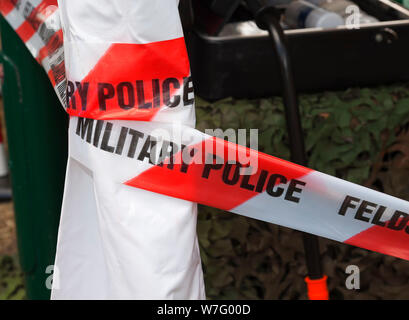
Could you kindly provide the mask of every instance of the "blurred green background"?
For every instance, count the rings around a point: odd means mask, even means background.
[[[300,101],[306,143],[309,159],[309,167],[404,199],[409,200],[409,83],[371,88],[354,88],[342,91],[302,95]],[[302,240],[299,232],[214,209],[201,206],[199,210],[198,231],[208,299],[307,299],[304,278],[306,273]],[[324,239],[320,243],[325,272],[329,277],[330,298],[339,299],[409,299],[409,262]],[[236,128],[259,129],[259,150],[284,159],[289,159],[288,143],[281,97],[247,100],[225,99],[212,104],[198,98],[196,104],[198,130]],[[4,255],[0,251],[0,299],[20,299],[25,297],[24,283],[15,254]],[[346,290],[345,285],[345,267],[351,264],[357,265],[361,271],[361,290]]]

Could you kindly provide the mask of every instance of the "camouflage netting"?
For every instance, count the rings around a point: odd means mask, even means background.
[[[409,85],[402,85],[369,89],[352,89],[345,91],[300,96],[300,102],[309,161],[309,167],[405,199],[409,200]],[[306,273],[302,239],[300,232],[205,207],[200,207],[198,230],[206,282],[208,299],[306,299],[306,289],[303,279]],[[336,299],[409,299],[409,262],[324,239],[320,243],[325,272],[329,277],[330,296]],[[281,98],[256,100],[242,100],[226,99],[212,104],[201,100],[197,102],[198,129],[259,128],[259,149],[269,154],[289,160],[288,142]],[[346,266],[356,264],[361,270],[361,290],[346,290]]]

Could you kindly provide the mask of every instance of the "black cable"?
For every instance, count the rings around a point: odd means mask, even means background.
[[[297,93],[296,93],[292,69],[284,32],[279,22],[279,14],[275,8],[269,4],[270,0],[247,0],[248,8],[255,14],[257,24],[260,28],[268,31],[273,43],[274,49],[277,55],[280,68],[280,72],[283,83],[283,97],[287,129],[289,136],[290,152],[292,161],[300,165],[307,166],[307,159],[305,150],[304,139],[301,123]],[[311,234],[303,233],[303,240],[309,279],[322,279],[323,275],[322,263],[320,257],[318,237]]]
[[[283,88],[283,100],[285,108],[285,114],[288,133],[289,131],[289,140],[291,160],[296,163],[305,166],[307,165],[307,159],[305,151],[304,138],[302,130],[297,94],[295,88],[293,74],[289,56],[285,42],[285,36],[278,21],[273,15],[269,14],[270,18],[266,23],[269,34],[274,44],[275,51],[278,57]]]

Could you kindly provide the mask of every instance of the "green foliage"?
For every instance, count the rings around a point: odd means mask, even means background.
[[[4,256],[0,256],[0,300],[20,300],[25,298],[24,282],[23,275],[19,268],[18,264],[17,257]]]
[[[388,87],[380,87],[373,89],[351,89],[344,91],[300,96],[300,102],[307,153],[309,158],[309,167],[353,182],[367,185],[373,188],[380,184],[377,175],[381,170],[383,158],[387,149],[393,146],[402,127],[409,122],[409,91],[406,85]],[[306,298],[303,277],[306,273],[301,238],[298,232],[211,208],[201,206],[199,212],[198,232],[205,275],[208,299],[291,299]],[[259,151],[285,159],[289,159],[287,131],[281,98],[274,97],[260,100],[236,100],[229,98],[211,104],[197,98],[196,107],[199,130],[220,128],[222,129],[233,128],[259,129]],[[323,256],[329,273],[333,272],[335,261],[348,262],[350,247],[324,240]],[[348,293],[340,293],[336,286],[337,280],[332,278],[332,294],[341,298],[347,297]],[[360,249],[359,256],[365,256],[372,254]],[[409,198],[409,194],[400,194],[396,196]],[[403,169],[409,178],[409,167]],[[385,185],[381,191],[388,191]],[[374,253],[376,257],[382,256]]]

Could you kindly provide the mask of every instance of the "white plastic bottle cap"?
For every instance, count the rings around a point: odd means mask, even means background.
[[[311,11],[308,16],[305,24],[306,28],[336,28],[337,26],[344,25],[344,19],[339,15],[338,14],[321,9],[316,9],[312,11]]]

